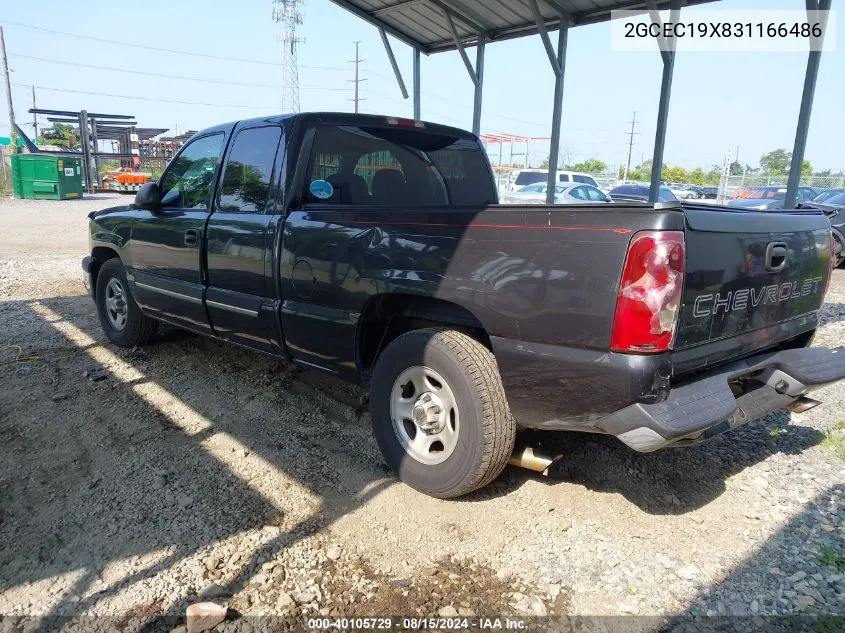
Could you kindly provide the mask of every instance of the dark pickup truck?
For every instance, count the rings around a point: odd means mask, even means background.
[[[82,263],[106,335],[115,345],[130,347],[151,341],[160,321],[321,370],[369,387],[373,431],[386,460],[403,481],[435,497],[456,497],[485,485],[499,474],[514,452],[516,433],[525,428],[584,431],[614,435],[636,451],[650,451],[671,445],[692,444],[787,406],[797,410],[816,404],[806,393],[845,377],[845,349],[809,348],[831,272],[831,227],[822,211],[764,213],[675,203],[584,205],[499,205],[490,166],[479,140],[465,131],[419,121],[349,114],[298,114],[228,123],[199,132],[176,155],[158,182],[143,186],[132,205],[97,212],[90,215],[90,253]]]

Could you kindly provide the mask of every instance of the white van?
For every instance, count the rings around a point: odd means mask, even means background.
[[[534,169],[525,169],[514,172],[514,178],[511,183],[510,188],[511,191],[517,191],[524,186],[540,182],[546,182],[548,177],[548,170]],[[598,188],[597,183],[594,178],[584,173],[568,171],[557,171],[559,183],[576,183],[588,184]]]

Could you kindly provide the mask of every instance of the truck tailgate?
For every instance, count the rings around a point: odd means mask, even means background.
[[[685,204],[686,228],[686,266],[684,290],[674,349],[679,350],[756,331],[815,312],[821,306],[830,263],[829,239],[830,229],[828,219],[822,214],[802,211],[782,212],[754,212],[704,208]],[[762,336],[752,347],[760,348],[776,342]]]

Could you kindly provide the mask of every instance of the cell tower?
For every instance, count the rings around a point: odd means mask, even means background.
[[[286,113],[291,112],[299,112],[300,107],[299,96],[297,49],[298,44],[304,42],[304,38],[297,37],[296,31],[298,26],[302,24],[303,18],[301,9],[305,4],[305,0],[273,0],[273,9],[272,16],[275,22],[283,24],[284,32],[278,37],[283,45],[282,68],[282,111]]]

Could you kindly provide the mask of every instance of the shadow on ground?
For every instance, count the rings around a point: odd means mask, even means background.
[[[335,381],[306,374],[297,378],[283,363],[197,337],[169,332],[153,347],[130,351],[99,347],[103,339],[89,298],[83,296],[0,303],[0,319],[6,324],[0,345],[22,344],[26,353],[0,366],[4,390],[0,398],[0,435],[5,451],[19,456],[0,465],[4,494],[0,499],[0,538],[13,546],[0,552],[0,591],[65,575],[74,579],[52,614],[78,613],[119,592],[178,565],[196,551],[252,528],[269,528],[273,536],[241,565],[242,572],[226,586],[234,594],[246,585],[264,559],[352,511],[394,483],[370,437],[369,422],[338,401],[355,406],[359,392]],[[642,509],[652,514],[680,514],[706,504],[724,492],[726,478],[778,452],[797,453],[821,441],[820,432],[789,425],[789,415],[779,414],[698,447],[640,455],[613,439],[572,434],[537,434],[535,440],[567,456],[545,481],[549,486],[565,480],[598,491],[618,492]],[[467,498],[469,503],[511,492],[534,475],[510,467],[499,481]],[[283,491],[261,490],[260,473],[263,468],[275,468],[284,484]],[[117,579],[108,574],[113,562],[141,556],[146,562]],[[128,380],[105,368],[97,350],[118,359],[117,365],[138,376]],[[229,441],[234,458],[223,455]]]

